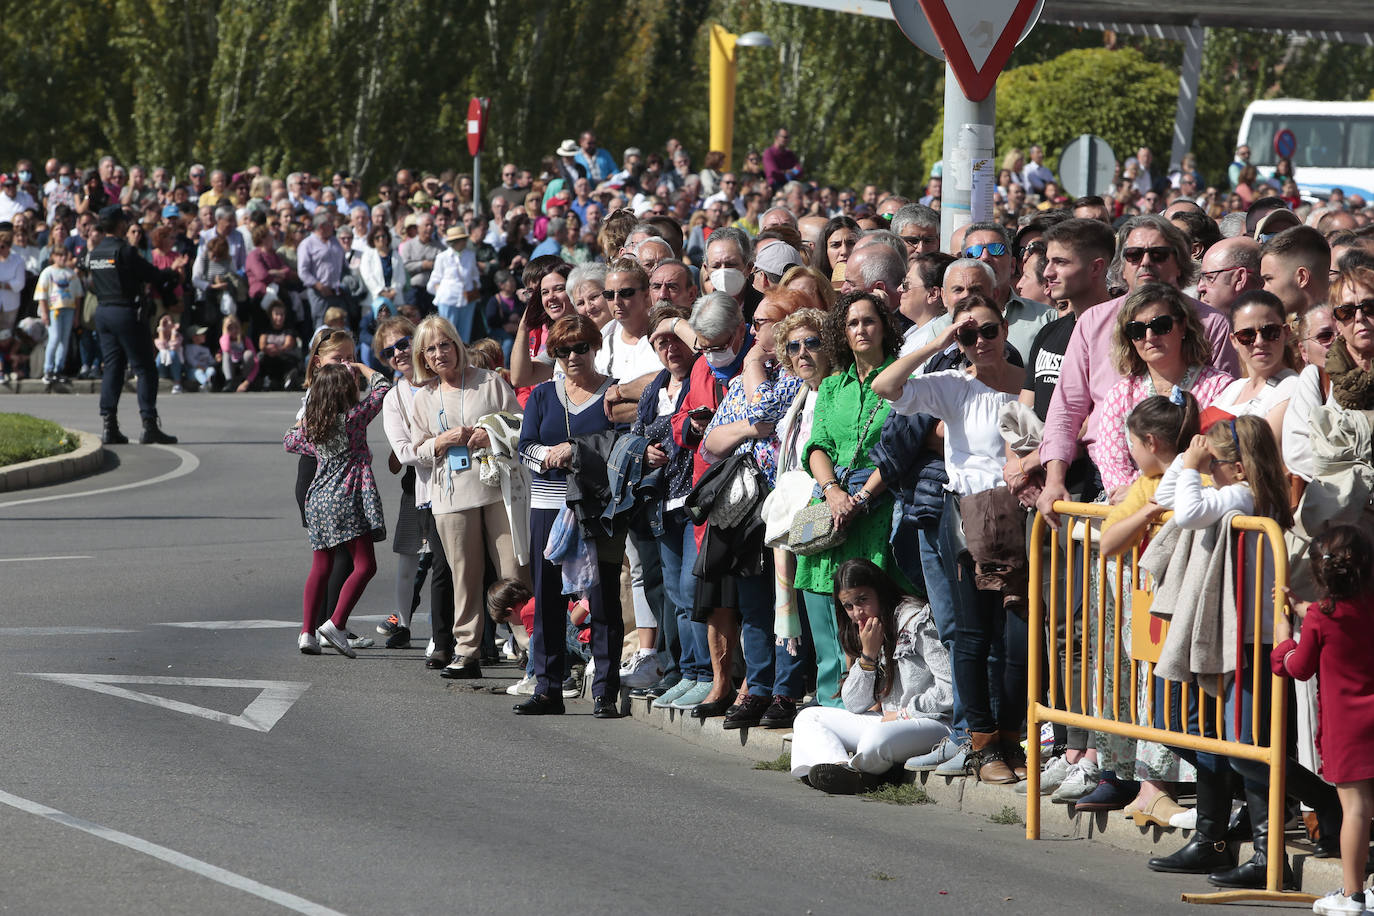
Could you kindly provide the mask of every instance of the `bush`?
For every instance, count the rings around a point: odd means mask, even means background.
[[[27,415],[11,413],[0,413],[0,466],[4,466],[66,453],[74,450],[78,445],[78,437],[69,433],[58,424]]]

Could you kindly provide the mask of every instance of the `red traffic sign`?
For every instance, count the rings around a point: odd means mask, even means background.
[[[965,96],[972,101],[981,101],[989,95],[1036,8],[1037,0],[920,0],[921,7]]]
[[[1276,132],[1273,142],[1273,148],[1276,155],[1281,158],[1291,158],[1296,151],[1297,140],[1294,132],[1290,129],[1285,128]]]
[[[476,156],[481,152],[485,136],[487,113],[490,99],[474,97],[470,102],[467,114],[467,142],[470,155]]]

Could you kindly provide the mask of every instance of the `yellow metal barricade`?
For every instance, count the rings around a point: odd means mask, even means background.
[[[1222,609],[1237,614],[1237,671],[1216,677],[1210,692],[1177,682],[1165,682],[1164,697],[1156,696],[1154,669],[1164,627],[1156,624],[1132,646],[1124,644],[1123,597],[1127,568],[1136,604],[1152,595],[1138,567],[1139,550],[1131,550],[1110,563],[1096,547],[1101,523],[1111,509],[1105,505],[1059,502],[1054,507],[1061,520],[1059,530],[1050,529],[1042,516],[1035,517],[1029,549],[1028,694],[1027,838],[1040,839],[1040,726],[1048,722],[1264,763],[1270,767],[1269,824],[1283,824],[1287,717],[1286,686],[1282,678],[1270,674],[1269,658],[1262,656],[1260,613],[1277,613],[1264,582],[1270,566],[1276,587],[1288,582],[1287,555],[1281,528],[1269,518],[1239,517],[1233,523],[1239,577],[1251,585],[1251,607]],[[1315,896],[1282,892],[1284,830],[1269,830],[1267,888],[1182,896],[1187,902],[1210,903],[1250,900],[1315,901]],[[1240,691],[1242,676],[1251,680],[1250,732],[1256,743],[1226,740],[1226,684]],[[1264,732],[1261,711],[1261,677],[1272,677],[1267,744],[1257,741]],[[1074,638],[1073,599],[1082,594],[1082,637]],[[1071,712],[1062,698],[1076,687],[1084,712]],[[1243,568],[1247,538],[1254,546],[1254,570]],[[1157,722],[1156,708],[1166,711],[1163,728],[1138,722]],[[1062,617],[1066,626],[1062,649],[1056,635]],[[1189,706],[1196,698],[1196,723],[1189,722]],[[1093,601],[1090,570],[1096,570],[1097,592]],[[1122,698],[1123,677],[1129,685],[1129,698]],[[1251,622],[1255,639],[1243,639]],[[1241,664],[1241,651],[1249,652],[1248,666]],[[1178,704],[1178,722],[1169,713]],[[1137,690],[1142,681],[1148,686],[1143,695]],[[1042,665],[1043,652],[1049,652],[1048,665]]]

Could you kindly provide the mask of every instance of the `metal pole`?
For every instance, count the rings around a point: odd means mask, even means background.
[[[481,156],[480,151],[474,155],[473,166],[473,201],[474,213],[483,213],[485,209],[482,204],[481,188],[480,183],[480,164]]]
[[[1187,153],[1192,145],[1202,58],[1205,40],[1205,29],[1195,24],[1184,28],[1184,54],[1180,74],[1179,91],[1170,157],[1169,172],[1181,168],[1183,156]]]
[[[739,36],[730,32],[718,24],[712,24],[710,29],[709,108],[710,136],[708,149],[721,151],[726,155],[722,170],[731,170],[737,72],[736,57],[736,43]]]
[[[1078,138],[1084,142],[1086,150],[1080,161],[1079,177],[1080,187],[1084,189],[1083,194],[1087,196],[1095,195],[1098,190],[1094,187],[1096,171],[1096,147],[1089,135],[1083,134]]]
[[[951,68],[947,62],[945,79],[943,160],[941,206],[941,228],[942,248],[948,252],[954,231],[973,221],[988,219],[992,216],[992,191],[997,176],[993,164],[993,133],[995,121],[995,90],[983,101],[973,102],[965,97]]]

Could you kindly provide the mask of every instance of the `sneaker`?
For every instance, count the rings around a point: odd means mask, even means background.
[[[948,777],[965,776],[965,763],[972,748],[971,741],[966,738],[958,743],[956,753],[943,763],[937,765],[934,771],[937,776]]]
[[[580,697],[582,690],[581,683],[577,677],[569,675],[563,683],[561,690],[562,697],[565,699],[574,699]]]
[[[361,637],[351,631],[347,631],[346,634],[349,646],[355,649],[363,648],[363,649],[375,647],[375,640],[369,637]]]
[[[622,687],[631,688],[647,688],[656,683],[662,676],[662,668],[657,657],[657,653],[652,650],[638,650],[634,656],[620,670],[620,681]]]
[[[713,681],[697,681],[691,688],[671,703],[671,708],[679,710],[689,710],[702,703],[713,687]]]
[[[950,735],[940,741],[930,752],[910,758],[904,765],[905,770],[915,772],[928,772],[949,761],[959,754],[961,749],[960,742]]]
[[[1075,803],[1095,789],[1100,781],[1100,770],[1096,763],[1085,758],[1071,765],[1059,787],[1051,795],[1051,800],[1056,803],[1065,804]]]
[[[1184,830],[1192,830],[1196,829],[1197,817],[1197,808],[1188,808],[1178,813],[1173,815],[1169,819],[1169,825],[1174,828]]]
[[[1122,780],[1117,778],[1114,773],[1104,772],[1096,787],[1090,792],[1075,801],[1076,811],[1112,811],[1124,809],[1139,793],[1139,783],[1133,780]]]
[[[376,626],[376,632],[380,635],[389,636],[401,627],[400,619],[397,614],[392,614]]]
[[[537,679],[534,675],[527,675],[519,681],[506,688],[506,694],[514,696],[534,696]]]
[[[689,691],[697,686],[698,682],[683,678],[667,691],[652,702],[653,708],[665,709],[671,707],[673,703]]]
[[[178,394],[182,393],[183,389],[180,384],[174,384],[171,388],[171,394]]]
[[[409,627],[401,626],[393,631],[387,638],[384,644],[387,649],[395,649],[410,648],[411,634]]]
[[[1350,914],[1358,916],[1366,911],[1365,906],[1366,896],[1364,892],[1357,892],[1353,895],[1345,896],[1343,888],[1328,894],[1313,903],[1313,912],[1322,916],[1337,916],[1337,914]]]
[[[1051,758],[1041,771],[1040,790],[1040,795],[1050,795],[1062,784],[1071,766],[1063,756]],[[1026,794],[1026,784],[1023,780],[1014,788],[1020,794]]]
[[[437,647],[432,637],[427,644],[425,652],[425,658],[429,659],[433,657]]]
[[[351,659],[357,659],[357,654],[344,632],[338,629],[331,620],[327,620],[317,629],[316,634],[321,642],[326,642],[339,653]]]
[[[319,642],[314,633],[301,632],[298,637],[298,648],[301,653],[307,655],[320,655],[322,654]]]

